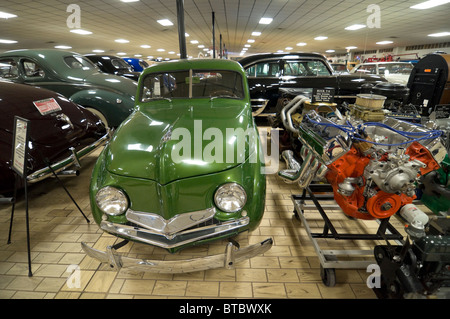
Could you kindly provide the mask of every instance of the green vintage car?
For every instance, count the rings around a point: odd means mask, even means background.
[[[74,52],[52,49],[34,50],[16,50],[0,53],[0,77],[9,81],[37,86],[57,92],[65,96],[75,103],[83,106],[101,118],[107,127],[116,128],[124,119],[130,115],[134,108],[134,100],[137,90],[137,82],[126,78],[110,74],[103,73],[92,63],[86,58]]]
[[[96,222],[103,231],[124,239],[161,247],[173,252],[187,247],[234,236],[242,232],[256,229],[263,216],[265,203],[266,181],[264,173],[264,159],[258,132],[252,115],[247,81],[242,67],[232,60],[182,60],[158,64],[146,69],[140,77],[136,106],[134,112],[117,130],[99,157],[93,171],[90,188],[90,197],[92,213]],[[161,261],[137,260],[121,256],[113,246],[104,251],[96,250],[83,243],[82,247],[88,255],[117,267],[129,267],[158,272],[188,272],[220,267],[231,267],[234,263],[265,252],[273,245],[270,238],[260,243],[238,249],[232,239],[223,254],[185,261]]]

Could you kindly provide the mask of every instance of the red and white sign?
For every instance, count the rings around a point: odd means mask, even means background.
[[[34,101],[33,103],[39,111],[41,115],[45,115],[54,112],[62,110],[60,106],[54,98],[50,98],[44,100]]]

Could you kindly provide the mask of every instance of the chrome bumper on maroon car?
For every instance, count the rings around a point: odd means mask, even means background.
[[[64,171],[68,168],[73,165],[80,167],[79,161],[94,151],[104,143],[108,140],[109,136],[109,132],[96,141],[77,152],[72,148],[71,149],[72,155],[58,162],[50,164],[51,170],[49,167],[45,167],[32,173],[27,176],[27,181],[30,183],[34,183],[40,181],[49,177],[54,174],[52,172],[58,173]]]

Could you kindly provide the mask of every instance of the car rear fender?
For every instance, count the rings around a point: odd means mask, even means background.
[[[87,108],[92,108],[102,113],[108,122],[109,127],[116,127],[132,113],[134,109],[134,101],[132,97],[101,89],[88,89],[86,90],[79,91],[71,96],[70,100]]]

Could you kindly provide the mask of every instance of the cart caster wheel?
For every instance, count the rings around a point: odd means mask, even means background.
[[[331,268],[323,268],[321,265],[320,269],[320,273],[322,280],[322,281],[327,287],[331,287],[335,286],[336,282],[336,276],[335,269]]]

